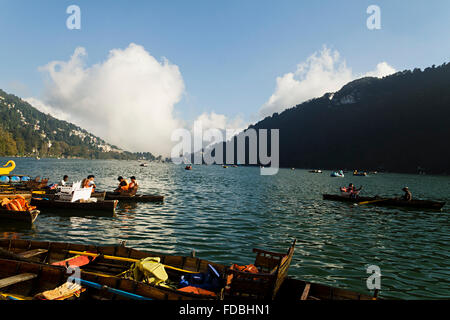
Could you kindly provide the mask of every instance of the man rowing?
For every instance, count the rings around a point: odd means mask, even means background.
[[[403,196],[402,195],[401,199],[407,201],[411,201],[412,199],[412,194],[409,190],[408,187],[405,187],[401,190],[405,192]]]
[[[358,189],[352,184],[354,183],[350,183],[348,187],[341,187],[340,190],[342,194],[343,195],[348,197],[355,198],[357,197],[359,193],[362,188],[362,186]]]

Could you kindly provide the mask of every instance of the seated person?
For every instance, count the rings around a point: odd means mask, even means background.
[[[118,179],[119,183],[118,188],[117,187],[114,191],[117,193],[120,193],[128,191],[129,185],[127,181],[121,176],[119,176]]]
[[[408,187],[405,187],[401,190],[405,192],[405,194],[400,198],[403,200],[407,201],[411,201],[412,199],[412,194],[409,190]]]
[[[89,175],[87,178],[83,179],[81,186],[83,188],[88,188],[92,187],[92,192],[94,192],[96,187],[95,183],[94,182],[95,176],[93,175]]]
[[[135,176],[133,176],[129,179],[131,179],[131,182],[129,183],[127,192],[134,195],[137,191],[139,186]]]
[[[66,175],[64,175],[62,180],[60,182],[60,186],[64,186],[66,185],[68,180],[68,176]]]

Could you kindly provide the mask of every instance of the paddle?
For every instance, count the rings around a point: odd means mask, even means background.
[[[109,292],[126,297],[131,299],[138,300],[153,300],[151,299],[146,297],[131,293],[121,290],[109,287],[105,285],[101,285],[97,283],[84,280],[80,278],[74,278],[74,282],[78,282],[82,285],[91,287],[100,290],[106,290]]]
[[[354,206],[368,204],[377,202],[386,201],[390,199],[383,198],[385,199],[380,199],[368,201],[365,201],[353,204],[356,205]]]
[[[101,255],[104,259],[121,261],[132,262],[138,262],[141,260],[136,259],[120,257],[107,255]],[[76,251],[69,250],[68,252],[71,254],[79,255],[94,256],[96,257],[100,255],[99,254],[91,253]],[[178,271],[180,271],[186,273],[197,273],[199,272],[190,271],[181,269],[163,264],[164,267]]]

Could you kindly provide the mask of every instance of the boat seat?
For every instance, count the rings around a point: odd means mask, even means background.
[[[258,268],[259,273],[251,273],[230,269],[226,270],[226,277],[232,275],[230,284],[223,293],[223,297],[243,299],[247,298],[254,299],[274,299],[280,287],[287,275],[290,264],[294,253],[296,240],[295,239],[286,254],[267,251],[259,249],[253,249],[257,254],[254,265]]]
[[[36,250],[31,250],[18,253],[17,252],[17,256],[20,256],[22,258],[29,258],[40,255],[41,254],[46,253],[49,251],[45,249],[34,249]]]
[[[28,273],[25,273],[21,274],[5,278],[1,279],[0,280],[0,289],[3,288],[22,282],[36,278],[37,276],[36,274]]]

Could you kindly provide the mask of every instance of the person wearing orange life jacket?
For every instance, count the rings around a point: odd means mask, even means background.
[[[130,177],[131,181],[128,186],[128,192],[132,194],[136,194],[137,191],[139,186],[135,176],[131,176],[133,177]]]
[[[121,176],[119,176],[118,179],[119,183],[118,188],[114,191],[117,192],[124,192],[128,191],[129,187],[129,185],[127,181]]]

